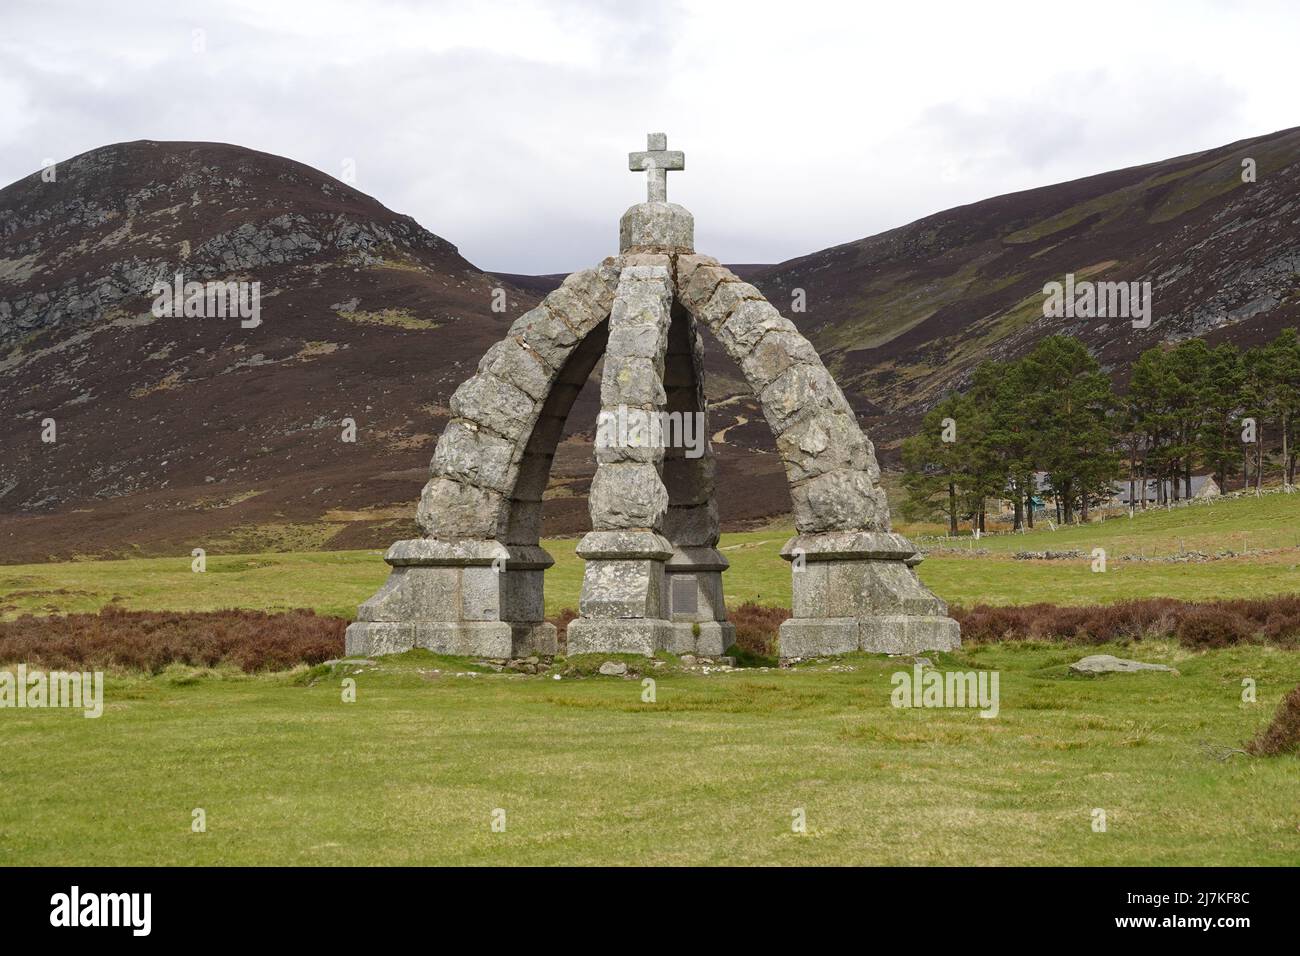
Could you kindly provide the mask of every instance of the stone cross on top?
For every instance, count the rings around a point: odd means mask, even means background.
[[[644,171],[648,172],[647,194],[649,202],[666,202],[666,173],[670,170],[685,170],[684,152],[667,150],[666,133],[649,133],[647,137],[647,151],[629,153],[629,169],[633,171]]]

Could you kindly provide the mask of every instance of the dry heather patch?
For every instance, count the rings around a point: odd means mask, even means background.
[[[777,640],[780,624],[792,615],[788,609],[771,607],[750,602],[746,602],[729,611],[728,616],[736,628],[736,645],[744,652],[762,657],[771,657],[776,655]]]
[[[1042,603],[1019,606],[976,605],[970,608],[954,607],[949,611],[961,626],[963,643],[983,643],[1010,640],[1043,640],[1085,644],[1121,643],[1145,640],[1171,640],[1187,649],[1198,650],[1252,643],[1270,644],[1286,648],[1300,648],[1300,596],[1280,596],[1271,598],[1195,603],[1169,598],[1139,599],[1110,605],[1074,607]],[[729,611],[729,618],[737,629],[736,645],[743,651],[768,658],[775,655],[780,624],[791,615],[789,610],[747,602]]]
[[[1043,603],[1018,606],[975,605],[969,608],[952,608],[950,613],[961,624],[963,641],[979,643],[1006,640],[1051,640],[1085,644],[1138,641],[1155,638],[1174,638],[1183,646],[1193,650],[1249,643],[1267,643],[1286,648],[1300,647],[1300,596],[1285,595],[1268,598],[1231,600],[1199,603],[1167,598],[1138,599],[1100,606],[1066,607]]]
[[[1257,756],[1273,756],[1300,751],[1300,686],[1296,686],[1284,697],[1270,725],[1258,734],[1246,747],[1247,752]]]
[[[242,610],[207,612],[165,612],[127,611],[110,607],[99,612],[47,617],[25,616],[0,624],[0,664],[22,662],[49,670],[122,668],[156,674],[176,663],[197,667],[235,666],[247,672],[287,669],[301,663],[314,664],[344,655],[343,633],[348,622],[339,618],[320,616],[307,609],[275,614]]]
[[[569,624],[578,617],[578,613],[572,608],[564,608],[557,614],[546,619],[556,627],[557,631],[557,638],[561,648],[567,647],[567,628]]]
[[[210,612],[163,612],[129,611],[108,607],[100,612],[44,617],[28,615],[0,624],[0,664],[23,662],[55,670],[82,666],[115,667],[156,673],[175,663],[203,668],[229,663],[246,671],[273,670],[342,656],[345,619],[318,615],[306,609],[277,614],[242,610]],[[1285,596],[1266,599],[1222,601],[1199,604],[1171,599],[1146,599],[1099,607],[1063,607],[1047,604],[1005,607],[952,608],[951,614],[961,624],[963,641],[970,644],[1015,640],[1044,640],[1076,644],[1171,641],[1191,651],[1245,644],[1270,644],[1286,648],[1300,648],[1300,597]],[[746,657],[769,659],[775,656],[780,624],[791,615],[788,609],[745,602],[730,611],[738,650]],[[1300,700],[1280,711],[1268,741],[1286,740],[1300,733]],[[568,623],[578,615],[571,607],[550,618],[564,643]],[[1263,734],[1252,746],[1267,747]]]

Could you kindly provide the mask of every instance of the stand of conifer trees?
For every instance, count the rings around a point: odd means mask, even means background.
[[[1161,505],[1191,497],[1193,471],[1209,471],[1223,491],[1231,484],[1259,489],[1268,474],[1288,486],[1295,482],[1300,394],[1300,340],[1290,327],[1269,343],[1242,351],[1230,343],[1210,348],[1201,338],[1149,349],[1133,364],[1126,390],[1116,393],[1110,379],[1080,341],[1069,336],[1049,336],[1019,361],[987,362],[977,368],[967,391],[946,396],[924,416],[919,432],[903,442],[904,515],[911,520],[943,520],[954,534],[963,522],[985,531],[986,502],[999,499],[1013,502],[1014,528],[1033,527],[1035,506],[1046,509],[1061,523],[1088,519],[1089,511],[1112,498],[1114,481],[1128,482],[1130,500],[1145,508],[1149,480]]]

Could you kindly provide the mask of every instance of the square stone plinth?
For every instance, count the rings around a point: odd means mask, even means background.
[[[915,654],[927,651],[951,651],[960,647],[960,627],[956,621],[945,616],[929,615],[883,615],[859,619],[859,649],[868,652],[894,654]]]
[[[951,650],[960,646],[960,626],[948,616],[946,604],[920,582],[914,569],[920,558],[911,543],[896,533],[859,531],[803,535],[788,541],[781,554],[792,563],[792,617],[780,627],[780,655],[784,658],[830,655],[858,650],[875,653],[904,654]]]
[[[360,607],[357,621],[348,628],[345,638],[347,653],[371,656],[398,653],[418,647],[439,653],[500,659],[557,652],[556,628],[544,620],[542,590],[544,568],[552,564],[550,556],[537,546],[505,546],[495,541],[412,539],[395,543],[385,556],[393,571],[381,589]]]
[[[932,615],[879,615],[860,618],[792,618],[782,623],[779,633],[779,653],[782,658],[798,658],[835,655],[857,651],[892,654],[914,654],[930,651],[950,651],[960,647],[960,627],[950,618]]]
[[[668,643],[661,648],[675,654],[692,654],[711,657],[722,656],[735,642],[735,626],[728,621],[703,621],[687,623],[671,623],[672,633]]]
[[[673,626],[665,620],[645,619],[607,619],[580,619],[572,621],[567,628],[568,655],[595,653],[621,653],[651,656],[659,649],[667,647],[673,641]]]
[[[348,627],[345,638],[346,651],[350,655],[374,656],[400,653],[417,647],[441,654],[505,659],[513,656],[514,638],[512,626],[505,622],[423,622],[356,622]]]
[[[802,658],[850,653],[859,649],[858,620],[851,618],[820,618],[798,619],[791,618],[782,623],[779,629],[779,653],[781,658]]]

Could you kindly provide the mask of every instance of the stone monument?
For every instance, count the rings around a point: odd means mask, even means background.
[[[664,134],[649,134],[646,150],[629,154],[629,169],[648,173],[648,201],[630,207],[620,221],[620,254],[572,276],[514,323],[449,400],[452,417],[438,442],[416,515],[424,537],[396,542],[384,556],[393,571],[347,630],[347,653],[374,656],[421,647],[440,653],[505,658],[557,652],[556,631],[543,617],[543,575],[554,560],[539,545],[543,499],[557,442],[575,398],[602,356],[601,422],[652,440],[622,441],[598,441],[589,501],[592,528],[576,548],[585,563],[578,618],[568,628],[568,654],[590,652],[722,654],[735,637],[727,618],[721,577],[729,564],[717,548],[719,529],[711,448],[693,457],[652,426],[669,415],[706,417],[701,324],[711,332],[744,374],[773,433],[790,487],[797,533],[781,551],[792,567],[794,616],[781,626],[779,648],[785,658],[855,651],[906,653],[957,648],[959,627],[914,571],[921,558],[906,538],[892,531],[873,446],[811,344],[758,291],[711,258],[694,253],[693,216],[666,198],[666,172],[686,168],[683,153],[668,150]]]

